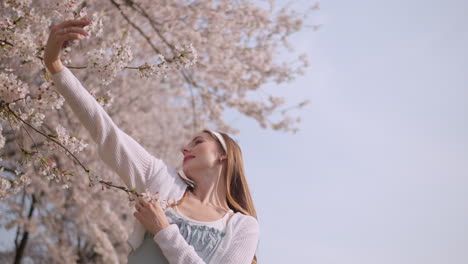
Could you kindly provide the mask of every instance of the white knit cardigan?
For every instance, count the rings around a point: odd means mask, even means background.
[[[153,156],[132,138],[117,127],[109,116],[92,95],[84,88],[80,82],[66,66],[61,71],[52,75],[52,79],[57,90],[65,99],[80,121],[86,128],[97,145],[99,154],[102,160],[119,175],[129,189],[135,188],[139,192],[144,192],[146,188],[153,193],[158,191],[161,198],[169,201],[180,200],[188,186],[181,178],[177,171],[170,167],[163,161]],[[258,246],[260,232],[257,220],[251,216],[236,212],[229,221],[226,227],[226,233],[210,263],[237,264],[250,264]],[[192,246],[188,244],[180,233],[177,224],[171,224],[160,231],[152,238],[160,247],[167,260],[172,264],[205,263],[198,255]],[[145,228],[136,218],[133,230],[127,241],[133,249],[138,248],[144,239]]]

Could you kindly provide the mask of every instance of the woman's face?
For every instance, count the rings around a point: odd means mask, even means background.
[[[184,156],[183,159],[183,168],[185,173],[191,171],[202,170],[214,167],[218,162],[220,155],[219,148],[216,141],[211,135],[206,132],[201,132],[195,136],[189,144],[182,148],[181,151]]]

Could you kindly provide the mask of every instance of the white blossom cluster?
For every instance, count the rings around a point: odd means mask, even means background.
[[[39,163],[39,173],[44,176],[50,181],[52,180],[56,180],[56,182],[59,182],[61,177],[60,178],[60,173],[61,171],[56,167],[57,165],[54,159],[45,157],[39,157],[37,162]]]
[[[180,47],[176,47],[177,56],[169,60],[162,55],[158,53],[158,59],[155,63],[151,64],[146,63],[138,68],[140,77],[148,78],[154,75],[166,77],[168,73],[178,71],[184,68],[187,68],[193,65],[197,62],[198,55],[197,52],[191,43],[187,45],[184,45],[181,49]]]
[[[9,180],[5,178],[1,177],[0,178],[0,200],[1,200],[8,196],[6,195],[17,193],[12,191],[14,190],[11,189],[11,184]]]
[[[52,158],[49,158],[39,155],[36,161],[39,167],[39,173],[44,176],[50,181],[61,182],[62,184],[62,188],[68,189],[69,185],[66,183],[70,178],[74,174],[65,170],[58,169],[56,161]],[[74,136],[70,136],[68,131],[60,124],[56,126],[56,135],[49,135],[59,142],[63,146],[69,151],[73,154],[80,152],[88,146],[84,141]],[[53,142],[54,141],[49,140],[44,143],[49,151],[55,151],[60,153],[64,153],[68,156],[70,155],[67,151],[60,146]]]
[[[35,96],[31,96],[31,92],[27,84],[22,82],[13,74],[6,74],[0,73],[0,91],[1,97],[9,106],[20,118],[37,128],[41,127],[46,116],[45,111],[50,110],[59,109],[63,106],[64,100],[62,96],[52,88],[52,84],[49,82],[42,83],[37,89]],[[22,123],[14,118],[12,118],[10,124],[14,129],[18,130]],[[5,119],[9,119],[5,112],[1,112],[0,118]]]
[[[88,68],[96,74],[101,79],[102,83],[106,85],[112,82],[116,76],[133,58],[131,48],[128,42],[128,34],[124,33],[124,36],[121,42],[117,42],[112,44],[112,48],[110,52],[110,56],[107,55],[109,51],[102,48],[89,51],[87,54],[88,60]]]
[[[27,112],[24,112],[20,113],[21,120],[22,119],[28,121],[32,126],[36,127],[40,127],[42,124],[44,120],[45,116],[43,113],[37,112],[37,109],[32,108],[30,109],[26,109]]]
[[[82,4],[83,0],[49,0],[47,4],[49,4],[43,7],[49,10],[46,11],[52,12],[52,16],[55,16],[62,19],[70,19],[74,17],[74,12],[76,11],[80,4]]]
[[[90,95],[91,94],[95,97],[97,101],[102,107],[107,108],[111,107],[114,101],[114,96],[111,90],[107,90],[103,96],[98,96],[95,91],[90,91]]]
[[[25,186],[31,183],[31,179],[28,175],[22,174],[19,178],[12,180],[7,178],[1,177],[0,178],[0,201],[11,195],[13,195],[17,193]],[[4,169],[3,167],[0,167],[0,173],[3,173]],[[20,174],[16,174],[17,176]]]
[[[35,47],[33,35],[30,31],[29,25],[33,22],[33,17],[30,10],[31,0],[21,1],[16,1],[2,1],[2,7],[9,11],[9,16],[0,16],[0,55],[5,56],[11,56],[16,55],[23,61],[32,61],[35,53]]]
[[[9,56],[13,54],[16,51],[12,45],[14,38],[15,26],[13,22],[9,17],[0,17],[0,54],[2,57],[5,56]]]
[[[35,103],[35,100],[30,97],[26,97],[22,100],[20,100],[13,103],[8,104],[9,108],[16,113],[16,115],[24,121],[36,128],[40,127],[43,123],[45,117],[45,114],[39,111],[40,109],[32,107],[29,107],[28,103]],[[12,129],[16,130],[20,130],[24,124],[16,117],[12,117],[11,113],[5,110],[0,116],[5,120],[9,120],[9,124]]]
[[[86,17],[90,20],[90,24],[89,25],[85,27],[88,34],[89,35],[85,37],[85,39],[89,39],[93,37],[99,37],[103,34],[104,30],[104,24],[103,20],[105,15],[102,11],[99,11],[93,12],[90,17],[87,13],[87,9],[83,8],[81,13],[80,13],[79,17]]]
[[[170,204],[176,201],[172,199],[173,200],[162,199],[159,194],[159,192],[151,192],[150,190],[146,189],[145,192],[141,193],[142,195],[142,197],[140,198],[149,203],[152,203],[159,204],[163,210],[166,210],[169,205]],[[130,206],[132,207],[139,201],[137,200],[132,200],[134,201],[130,201]]]
[[[8,73],[0,72],[0,99],[8,103],[24,98],[29,91],[28,84],[21,81],[16,75],[12,73]]]
[[[73,154],[80,152],[89,145],[84,141],[80,139],[75,136],[70,136],[69,132],[64,127],[59,124],[56,127],[56,132],[57,134],[53,136],[57,140],[69,151]],[[45,144],[47,145],[48,149],[52,150],[56,150],[59,152],[66,153],[68,156],[69,154],[66,150],[59,146],[55,143],[51,141],[47,141]]]
[[[61,109],[64,103],[64,99],[54,88],[52,82],[48,81],[43,83],[37,88],[38,92],[34,100],[28,96],[26,99],[26,104],[31,108],[36,108],[40,110],[46,110]]]

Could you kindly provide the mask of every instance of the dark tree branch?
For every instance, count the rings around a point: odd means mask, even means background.
[[[24,251],[26,247],[29,237],[29,232],[25,230],[22,237],[21,241],[18,248],[17,248],[15,253],[14,264],[20,264],[21,262],[21,258],[23,257]],[[35,208],[36,200],[35,195],[32,195],[32,199],[31,204],[28,215],[28,220],[30,220],[31,219]]]

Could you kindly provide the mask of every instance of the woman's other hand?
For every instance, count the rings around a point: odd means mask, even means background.
[[[147,202],[140,198],[138,198],[138,202],[135,206],[138,211],[133,214],[140,223],[144,226],[146,230],[153,234],[154,237],[157,233],[161,230],[170,225],[166,216],[160,205],[156,202],[152,203]]]
[[[82,39],[89,34],[82,28],[88,25],[90,21],[84,18],[79,20],[67,20],[60,23],[52,26],[47,42],[44,53],[44,62],[46,67],[51,74],[55,74],[63,69],[62,63],[60,59],[61,52],[63,47],[66,42],[75,39]]]

